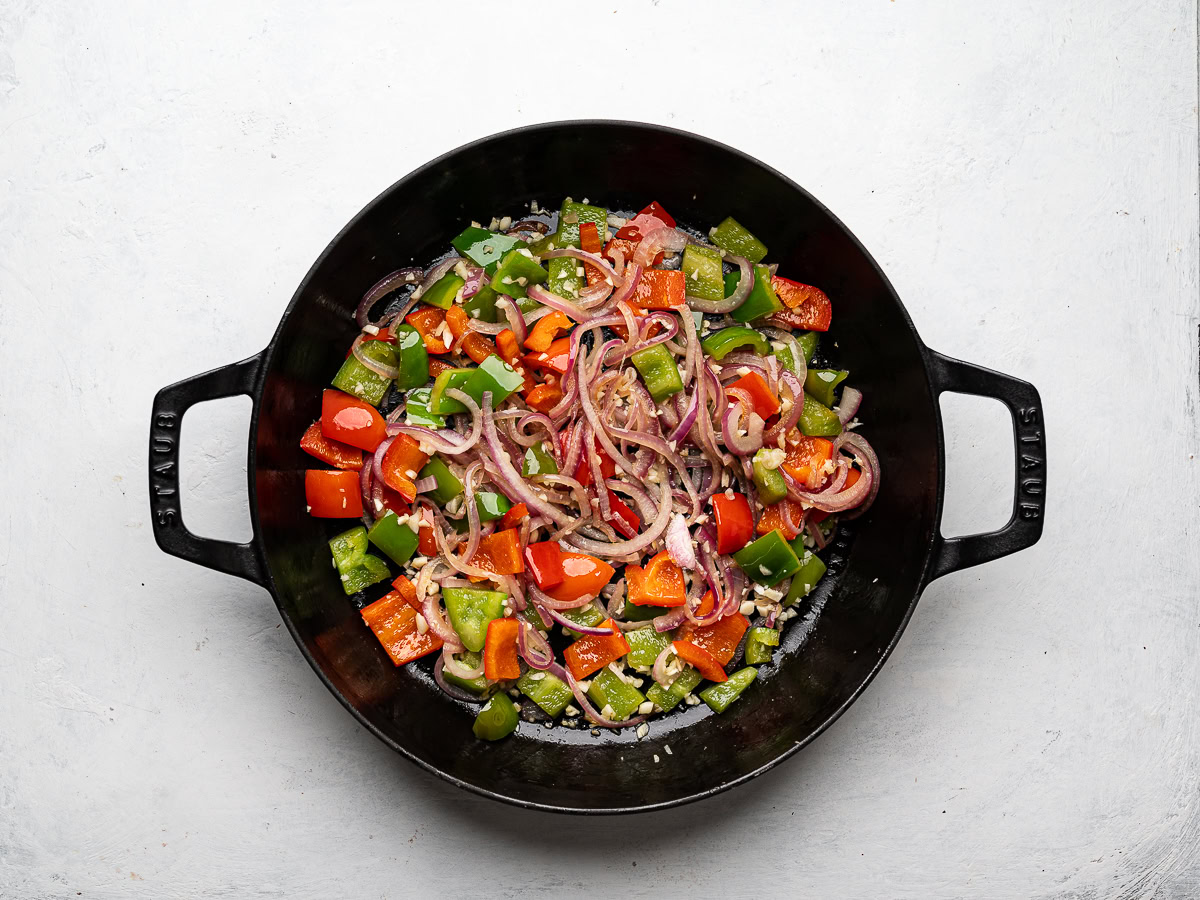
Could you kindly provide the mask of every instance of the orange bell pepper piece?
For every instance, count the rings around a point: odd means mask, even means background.
[[[563,394],[558,386],[551,384],[541,384],[528,391],[526,398],[526,402],[531,408],[540,412],[547,413],[557,405],[562,400]]]
[[[301,449],[313,456],[340,469],[360,471],[363,464],[362,450],[325,437],[319,421],[309,426],[302,437],[300,443]]]
[[[569,331],[572,327],[572,322],[565,314],[554,309],[534,323],[525,341],[525,347],[531,351],[546,351],[559,335]]]
[[[441,359],[431,358],[428,362],[429,375],[431,379],[435,379],[440,373],[446,370],[456,368],[454,365]]]
[[[528,392],[536,388],[537,383],[523,363],[520,347],[514,332],[509,329],[505,329],[496,336],[496,350],[501,359],[523,376],[524,382],[521,392]]]
[[[446,320],[446,311],[438,307],[426,305],[420,305],[405,316],[405,322],[414,327],[422,337],[428,353],[440,355],[449,353],[454,337],[446,335],[442,327]]]
[[[309,514],[319,518],[360,518],[363,514],[361,493],[358,475],[352,471],[340,470],[311,469],[305,471],[305,496]]]
[[[772,288],[787,308],[771,317],[778,316],[787,321],[786,327],[804,330],[827,331],[830,325],[832,312],[830,300],[826,294],[818,288],[777,276],[772,276]]]
[[[723,555],[732,553],[743,548],[752,538],[754,531],[754,520],[748,501],[744,495],[728,492],[713,494],[712,504],[717,533],[717,553]]]
[[[685,621],[678,631],[678,640],[687,642],[707,652],[723,667],[731,660],[744,633],[749,627],[749,619],[739,612],[721,618],[716,622],[703,626],[696,626],[689,621]]]
[[[610,628],[612,633],[603,635],[595,634],[586,634],[564,649],[563,653],[570,671],[574,678],[579,679],[585,678],[612,662],[616,661],[629,652],[630,646],[611,618],[602,622],[600,626]]]
[[[415,586],[407,577],[401,575],[392,581],[393,590],[400,595],[403,600],[419,612],[421,608],[417,601]]]
[[[521,553],[519,535],[517,529],[509,528],[481,538],[476,552],[469,561],[471,564],[497,575],[515,575],[524,571],[524,561]]]
[[[604,586],[608,584],[615,572],[614,568],[606,562],[586,554],[562,551],[561,558],[564,580],[553,588],[544,592],[554,599],[565,602],[576,600],[585,595],[597,596]]]
[[[722,666],[705,650],[685,640],[677,640],[672,645],[672,650],[681,660],[694,666],[706,680],[720,683],[728,679]]]
[[[418,442],[413,438],[404,434],[398,434],[383,456],[381,467],[384,481],[386,485],[396,491],[409,503],[415,501],[417,493],[415,483],[418,473],[429,460],[429,456],[420,451]]]
[[[374,633],[396,666],[401,665],[441,649],[443,642],[431,629],[422,633],[417,624],[417,611],[406,602],[398,591],[393,591],[361,610],[362,619]]]
[[[586,252],[597,254],[601,254],[603,247],[597,224],[592,222],[587,222],[579,224],[579,233],[580,249]],[[596,265],[584,262],[587,285],[593,285],[604,281],[606,277],[605,273]]]
[[[420,524],[418,531],[418,552],[423,556],[429,558],[437,557],[440,551],[433,530],[433,526],[426,524]]]
[[[625,576],[627,580],[629,601],[636,605],[672,607],[682,606],[686,601],[686,589],[682,569],[672,561],[667,551],[661,551],[648,561],[645,567],[626,565]]]
[[[455,342],[460,342],[462,351],[473,361],[478,364],[491,355],[497,352],[494,344],[485,337],[477,332],[470,330],[468,324],[471,317],[459,306],[452,306],[446,311],[445,320]]]
[[[791,476],[802,483],[808,483],[814,474],[822,470],[832,454],[832,442],[824,438],[801,435],[797,432],[790,434],[785,445],[786,453],[782,466]]]
[[[536,369],[550,371],[562,374],[566,373],[570,349],[570,337],[556,339],[545,351],[537,351],[526,354],[522,359],[526,364]]]
[[[671,310],[686,304],[685,290],[685,274],[679,270],[646,269],[639,280],[630,303],[643,309],[656,310]]]
[[[800,525],[803,519],[804,509],[801,504],[790,499],[785,499],[780,502],[767,507],[757,523],[756,530],[757,535],[764,535],[769,533],[773,530],[778,529],[786,540],[793,540],[800,532]],[[783,511],[785,503],[790,514],[790,518],[796,527],[789,528],[784,519]]]
[[[501,529],[510,529],[518,527],[525,518],[529,517],[529,513],[527,505],[523,501],[511,507],[503,516],[501,520]]]
[[[765,379],[756,372],[752,371],[726,386],[726,390],[739,389],[749,394],[754,406],[753,410],[765,421],[779,412],[781,405],[780,400],[771,390]]]
[[[520,624],[516,618],[498,618],[489,622],[486,634],[483,656],[484,674],[489,679],[499,681],[519,678],[521,674],[517,645],[517,641]]]

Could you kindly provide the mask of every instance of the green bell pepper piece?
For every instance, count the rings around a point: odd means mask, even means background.
[[[760,627],[754,627],[749,631],[745,648],[745,663],[757,665],[770,662],[772,657],[772,648],[778,646],[780,642],[780,632],[774,628]]]
[[[484,524],[502,517],[512,506],[511,502],[504,495],[492,492],[475,492],[474,496],[480,523]],[[461,519],[455,520],[454,525],[457,531],[466,531],[469,527],[469,523],[465,515]]]
[[[370,369],[352,354],[347,357],[331,382],[333,387],[352,395],[372,405],[379,405],[393,380]],[[360,351],[368,358],[388,366],[397,366],[397,350],[388,342],[371,340],[363,342],[360,346]]]
[[[427,385],[412,389],[407,394],[405,400],[406,405],[405,414],[406,423],[420,425],[431,428],[440,428],[445,427],[446,421],[444,417],[429,413],[429,405],[432,387]]]
[[[381,559],[366,552],[368,543],[367,530],[362,526],[357,526],[336,536],[328,542],[345,594],[349,596],[358,593],[370,585],[386,579],[390,574],[387,564]]]
[[[686,294],[708,300],[718,301],[724,298],[724,284],[722,272],[722,259],[718,251],[690,244],[684,248],[681,267],[685,275],[685,288]]]
[[[428,492],[425,495],[442,507],[455,497],[463,494],[463,484],[453,473],[443,459],[435,454],[418,473],[419,480],[431,476],[437,480],[437,486],[434,491]]]
[[[794,574],[787,594],[784,600],[784,606],[790,606],[809,594],[816,586],[825,573],[827,568],[824,562],[814,553],[809,549],[804,547],[802,538],[798,537],[789,543],[800,562],[800,569]]]
[[[731,217],[726,217],[710,234],[710,238],[713,244],[733,254],[742,256],[754,263],[759,263],[767,254],[767,247],[743,226]]]
[[[485,676],[481,675],[471,679],[461,678],[453,673],[446,667],[443,671],[443,678],[452,684],[476,694],[482,694],[489,688],[489,683]],[[477,668],[482,660],[481,654],[477,652],[467,651],[456,656],[463,665],[472,668]]]
[[[702,677],[697,669],[687,665],[669,686],[665,688],[656,682],[647,689],[647,698],[664,711],[668,711],[674,708],[680,702],[702,681]]]
[[[767,340],[758,332],[746,326],[731,326],[710,334],[701,340],[701,347],[705,354],[717,360],[723,359],[728,353],[741,348],[747,348],[759,355],[767,355],[771,353],[771,347]]]
[[[553,242],[556,247],[579,247],[579,224],[586,222],[595,222],[602,242],[606,233],[607,209],[564,200],[559,219],[557,237]],[[550,259],[548,289],[553,293],[569,299],[576,298],[585,282],[578,272],[583,263],[571,257]],[[568,222],[569,217],[575,220]]]
[[[528,669],[515,684],[517,688],[552,718],[563,711],[573,698],[573,693],[570,687],[552,673]]]
[[[804,355],[806,365],[811,362],[817,348],[820,337],[820,333],[815,331],[807,331],[793,336],[799,344]]]
[[[800,570],[800,564],[794,551],[783,537],[779,529],[774,529],[733,554],[733,558],[749,577],[751,581],[771,587]]]
[[[556,461],[552,455],[544,450],[540,444],[534,444],[527,449],[522,464],[522,476],[527,478],[531,476],[549,474],[558,474],[558,467]]]
[[[395,327],[394,331],[399,358],[397,365],[398,373],[395,383],[398,390],[406,391],[425,385],[429,379],[428,356],[424,342],[419,332],[412,325],[402,324]]]
[[[564,246],[557,231],[555,231],[543,236],[527,245],[527,247],[535,256],[539,256],[551,250],[560,248]]]
[[[765,505],[771,505],[779,502],[787,496],[787,487],[783,476],[778,468],[768,468],[764,455],[765,450],[759,449],[753,459],[753,481],[756,486],[759,499]]]
[[[622,612],[622,617],[627,621],[646,621],[669,612],[669,608],[653,606],[646,606],[633,604],[626,600]]]
[[[804,388],[807,394],[815,398],[828,408],[834,406],[836,401],[834,390],[848,377],[848,371],[844,370],[822,369],[810,369],[807,373]]]
[[[632,715],[647,698],[640,690],[620,678],[610,669],[605,667],[593,677],[587,694],[602,714],[605,706],[611,707],[613,720],[621,721]]]
[[[524,242],[519,238],[491,232],[486,229],[470,226],[451,241],[452,245],[463,255],[479,266],[483,267],[488,275],[493,274],[501,257],[515,246],[519,245],[524,246]]]
[[[518,248],[510,251],[505,255],[490,282],[490,286],[494,291],[518,299],[525,298],[527,294],[527,285],[545,283],[549,277],[549,272],[528,255],[532,252],[525,248]]]
[[[455,399],[445,396],[445,392],[450,389],[465,390],[465,384],[475,370],[471,368],[456,368],[442,371],[435,379],[429,400],[428,407],[429,412],[436,415],[448,415],[467,411],[465,405]]]
[[[447,588],[441,590],[451,624],[467,650],[480,652],[484,646],[488,622],[501,617],[506,593],[473,588]]]
[[[840,434],[842,430],[842,425],[837,415],[827,406],[806,392],[802,411],[798,423],[799,428],[804,435],[831,437]]]
[[[378,519],[368,531],[368,540],[398,565],[403,566],[411,559],[418,546],[418,533],[406,524],[400,524],[399,519],[395,512],[389,510],[382,518]]]
[[[446,310],[452,306],[459,290],[465,285],[465,280],[451,270],[423,293],[420,298],[421,302]]]
[[[476,293],[462,302],[462,308],[471,318],[490,323],[494,323],[497,317],[496,304],[497,293],[489,286],[484,283]]]
[[[632,354],[631,359],[641,375],[647,389],[655,401],[660,401],[682,390],[683,385],[678,366],[674,358],[663,344],[658,344]]]
[[[594,603],[575,609],[563,610],[559,611],[564,617],[579,624],[592,626],[599,625],[606,617]],[[583,634],[570,629],[566,629],[567,635],[573,638],[579,638]]]
[[[464,382],[461,390],[475,400],[478,405],[482,408],[482,397],[485,392],[491,392],[493,409],[497,408],[501,402],[524,386],[524,377],[501,359],[498,355],[492,354],[483,360]],[[435,384],[435,397],[437,392]]]
[[[734,320],[743,323],[752,321],[782,310],[784,306],[771,286],[769,269],[765,266],[754,266],[755,282],[744,303],[729,314]],[[740,281],[740,270],[735,270],[725,275],[725,295],[730,297]]]
[[[715,713],[723,713],[742,693],[756,678],[758,671],[754,668],[749,666],[734,673],[725,681],[711,686],[700,692],[700,696]]]
[[[501,692],[493,695],[482,708],[475,719],[472,730],[477,738],[492,741],[502,739],[515,731],[518,725],[518,713],[516,707],[506,693]]]
[[[658,633],[652,628],[641,628],[625,632],[625,637],[631,648],[626,658],[630,665],[639,666],[652,666],[662,651],[670,644],[672,639],[669,633]]]

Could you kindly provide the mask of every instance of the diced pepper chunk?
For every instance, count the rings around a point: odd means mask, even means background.
[[[565,648],[563,652],[569,669],[574,678],[580,679],[588,676],[620,658],[629,652],[629,644],[611,619],[607,619],[601,626],[610,628],[612,633],[603,635],[595,634],[585,635]]]
[[[422,337],[428,354],[442,355],[449,353],[454,337],[445,326],[447,312],[437,307],[421,304],[406,315],[405,322],[414,328]]]
[[[686,291],[688,295],[711,301],[718,301],[724,298],[724,283],[722,271],[722,258],[718,252],[705,247],[690,244],[685,247],[681,263],[681,270],[686,280]]]
[[[328,389],[322,393],[322,409],[321,422],[322,434],[327,438],[365,450],[373,453],[386,436],[386,424],[375,407],[340,391]]]
[[[524,571],[524,563],[520,547],[519,533],[514,527],[481,538],[476,551],[469,561],[473,565],[497,575],[515,575]]]
[[[670,711],[690,693],[702,680],[702,676],[698,670],[691,666],[687,666],[683,670],[667,688],[656,683],[652,684],[646,692],[647,699],[664,711]]]
[[[525,557],[535,581],[541,590],[548,591],[562,584],[565,579],[562,557],[563,553],[559,544],[551,541],[528,544],[525,550]]]
[[[373,405],[379,405],[394,380],[373,370],[351,353],[346,359],[332,381],[332,386]],[[363,342],[359,347],[359,352],[368,359],[389,367],[395,367],[400,359],[395,345],[382,341]]]
[[[684,273],[678,270],[645,269],[630,299],[631,304],[646,310],[674,310],[686,304],[686,289]]]
[[[700,692],[700,696],[713,711],[719,714],[725,711],[757,677],[757,670],[749,666],[736,672],[723,683],[713,685]]]
[[[744,348],[763,356],[768,355],[772,348],[762,334],[746,326],[731,326],[712,333],[701,340],[701,348],[708,356],[720,361],[730,352]]]
[[[715,622],[704,626],[696,626],[686,621],[677,632],[678,638],[686,641],[706,651],[722,666],[726,665],[733,657],[738,645],[749,626],[749,618],[737,612],[723,617]]]
[[[301,449],[313,456],[340,469],[357,471],[362,469],[363,462],[362,451],[355,447],[325,437],[322,431],[320,422],[314,422],[305,432],[300,442]]]
[[[754,535],[754,520],[748,501],[744,495],[727,491],[714,494],[711,500],[717,533],[717,553],[724,556],[744,547]]]
[[[793,575],[789,590],[784,600],[784,606],[790,606],[809,594],[816,586],[825,573],[827,568],[824,562],[812,551],[803,547],[799,540],[794,540],[792,544],[793,549],[800,561],[800,569]]]
[[[576,600],[586,595],[596,596],[604,586],[608,584],[616,570],[607,562],[583,553],[561,551],[561,563],[564,575],[561,583],[545,592],[554,599],[563,602]]]
[[[715,682],[720,682],[726,680],[726,675],[723,668],[713,656],[705,650],[685,640],[678,640],[672,643],[673,652],[682,660],[695,667],[705,679]]]
[[[518,689],[550,716],[558,716],[573,699],[573,693],[570,687],[552,673],[529,669],[517,682]]]
[[[709,234],[713,244],[731,253],[744,257],[754,263],[760,262],[767,254],[767,247],[748,230],[732,217],[727,217]]]
[[[361,617],[375,635],[395,665],[399,666],[441,649],[443,641],[428,628],[422,632],[417,619],[418,614],[395,590],[361,610]]]
[[[494,681],[510,680],[520,677],[521,673],[517,649],[517,637],[521,625],[516,618],[496,618],[488,623],[483,654],[484,673],[487,678]]]
[[[801,566],[795,554],[779,530],[774,530],[733,554],[734,559],[752,581],[767,586],[771,586],[794,574]]]
[[[628,587],[628,600],[635,605],[651,605],[663,607],[673,607],[682,606],[686,601],[686,590],[682,568],[673,562],[666,551],[661,551],[649,560],[644,568],[627,564],[625,571]]]
[[[475,588],[453,588],[447,587],[442,589],[442,596],[452,626],[467,650],[479,652],[484,648],[488,623],[503,616],[503,605],[506,593]]]
[[[407,501],[411,503],[416,499],[415,479],[431,457],[421,451],[419,443],[408,434],[400,434],[395,437],[383,456],[381,467],[384,483],[396,491]]]
[[[519,722],[517,710],[511,699],[503,692],[493,695],[482,708],[478,714],[473,725],[473,732],[476,737],[483,740],[498,740],[508,736],[517,729]]]
[[[663,344],[658,344],[631,354],[631,359],[641,375],[647,389],[655,401],[661,401],[684,389],[678,365],[674,357]]]
[[[619,677],[610,669],[606,667],[596,675],[588,689],[588,696],[603,714],[606,707],[611,710],[611,718],[616,721],[622,721],[630,717],[646,699],[645,695],[633,685],[628,683]]]
[[[748,664],[755,665],[771,662],[773,648],[780,644],[780,634],[778,630],[761,626],[750,629],[745,646],[745,660]]]
[[[776,294],[786,307],[786,311],[778,314],[787,320],[787,327],[818,332],[823,332],[829,329],[832,311],[829,297],[818,288],[775,275],[771,282]]]
[[[770,281],[769,267],[758,265],[753,267],[754,283],[750,292],[745,301],[730,314],[735,321],[744,323],[754,321],[781,311],[784,307],[775,294]],[[725,275],[725,293],[727,297],[732,294],[740,280],[740,270],[735,270]]]
[[[417,548],[418,542],[417,531],[405,524],[401,524],[396,513],[389,512],[377,520],[368,531],[368,540],[399,566],[405,565],[412,557]]]
[[[751,371],[726,386],[726,391],[738,390],[748,394],[753,404],[753,409],[764,421],[779,412],[781,405],[780,399],[772,392],[766,381],[758,372]]]
[[[318,518],[361,518],[363,511],[359,475],[352,471],[336,470],[305,470],[305,495],[309,514]]]

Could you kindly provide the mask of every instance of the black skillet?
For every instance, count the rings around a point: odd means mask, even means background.
[[[860,695],[895,646],[925,585],[942,575],[1029,547],[1040,538],[1045,500],[1045,443],[1038,392],[1025,381],[943,356],[923,345],[896,293],[872,257],[832,213],[787,177],[743,153],[702,137],[658,126],[614,121],[576,121],[532,126],[485,138],[433,160],[387,189],[342,229],[304,278],[263,353],[162,389],[154,400],[150,440],[150,493],[156,541],[169,554],[253,581],[269,589],[302,654],[343,705],[385,743],[425,769],[464,788],[521,806],[568,812],[617,813],[667,807],[711,795],[761,774],[814,739]],[[391,269],[437,257],[466,221],[523,215],[531,198],[552,207],[567,196],[588,197],[611,208],[638,208],[656,199],[682,223],[704,228],[731,214],[764,240],[783,274],[822,287],[834,301],[833,328],[825,340],[866,398],[860,416],[883,465],[882,489],[870,513],[842,533],[834,549],[831,573],[786,632],[775,664],[762,667],[759,681],[721,717],[700,704],[652,722],[649,737],[639,742],[630,731],[599,733],[523,724],[514,736],[494,744],[472,736],[473,709],[446,698],[419,665],[395,669],[342,591],[330,565],[326,524],[304,514],[303,472],[312,461],[297,447],[300,434],[319,414],[320,396],[357,330],[352,313],[364,290]],[[998,532],[958,538],[940,536],[945,451],[938,397],[948,391],[997,398],[1013,415],[1017,465],[1013,516]],[[179,509],[178,438],[182,414],[197,402],[244,394],[253,399],[248,462],[253,541],[239,545],[200,537],[188,532]]]

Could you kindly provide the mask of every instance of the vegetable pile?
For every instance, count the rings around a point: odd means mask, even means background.
[[[438,685],[455,699],[483,705],[473,726],[477,737],[494,741],[515,731],[525,701],[569,727],[646,729],[647,716],[703,701],[719,714],[740,696],[780,644],[780,632],[826,571],[821,556],[839,519],[863,513],[879,490],[880,462],[868,442],[853,430],[861,398],[842,370],[811,367],[820,334],[831,326],[831,301],[820,289],[777,275],[763,243],[731,217],[710,230],[707,241],[684,229],[656,202],[629,219],[568,197],[558,213],[472,224],[452,241],[454,252],[427,270],[401,268],[368,290],[356,312],[359,332],[300,447],[333,468],[306,471],[307,512],[316,517],[364,521],[330,540],[333,562],[347,596],[393,578],[387,559],[402,570],[386,595],[361,609],[363,618],[397,666],[437,652],[433,673]]]

